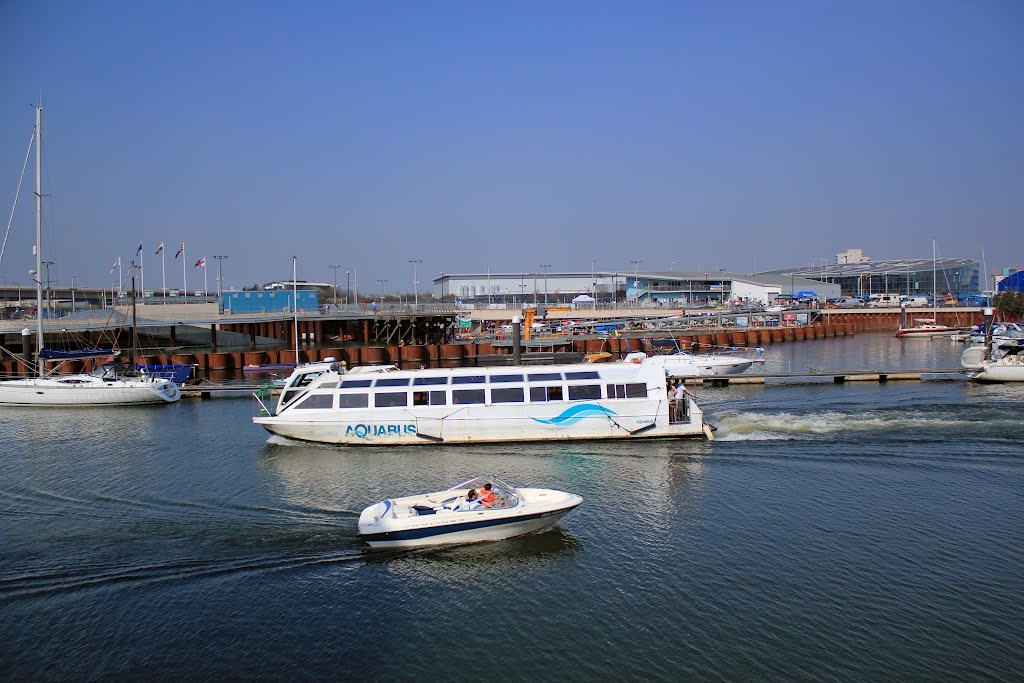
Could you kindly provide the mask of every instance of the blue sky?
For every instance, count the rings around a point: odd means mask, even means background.
[[[357,270],[361,288],[411,291],[411,259],[420,259],[421,290],[440,272],[520,272],[551,263],[551,271],[628,270],[634,258],[649,270],[698,270],[714,265],[740,273],[810,263],[856,247],[875,259],[929,257],[933,235],[943,256],[979,257],[983,245],[991,268],[1023,264],[1024,170],[1024,3],[1014,1],[764,2],[497,2],[0,2],[0,198],[7,218],[34,118],[30,104],[43,97],[47,259],[56,262],[51,278],[97,286],[111,283],[110,264],[144,244],[148,286],[160,282],[156,245],[185,243],[188,260],[222,254],[227,287],[288,277],[295,254],[301,279],[332,281],[331,264]],[[0,272],[7,282],[28,280],[34,223],[31,195],[23,195]],[[181,262],[168,259],[168,287],[181,286]],[[189,264],[190,286],[202,279]]]

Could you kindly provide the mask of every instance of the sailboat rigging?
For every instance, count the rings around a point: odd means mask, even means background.
[[[961,328],[938,324],[938,314],[937,305],[938,301],[937,282],[937,260],[936,241],[933,236],[932,241],[933,254],[932,263],[932,318],[923,318],[915,319],[915,325],[911,326],[901,325],[896,333],[897,337],[907,339],[925,339],[946,336],[959,331]]]
[[[64,406],[157,403],[174,402],[180,399],[180,390],[174,382],[133,371],[125,373],[105,369],[92,373],[47,376],[46,361],[53,358],[53,351],[44,350],[43,315],[43,287],[40,277],[42,270],[42,199],[41,140],[42,106],[36,106],[33,136],[35,144],[36,218],[36,230],[34,252],[36,263],[30,275],[36,286],[35,376],[20,379],[0,380],[0,405]],[[28,358],[21,360],[27,369],[32,365]],[[130,360],[134,361],[134,342],[132,342]]]

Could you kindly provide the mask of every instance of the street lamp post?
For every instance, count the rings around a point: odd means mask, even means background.
[[[548,304],[548,290],[547,275],[548,269],[551,264],[541,264],[540,267],[544,269],[544,300],[545,308]]]
[[[721,286],[720,299],[721,304],[724,306],[725,302],[725,288],[724,284],[725,274],[728,269],[719,269],[721,273],[720,286]]]
[[[628,262],[634,265],[634,301],[638,303],[639,297],[638,268],[638,265],[644,261],[637,259],[635,259]]]
[[[350,302],[351,289],[350,288],[350,271],[346,270],[346,282],[345,299],[345,303],[347,306]]]
[[[379,279],[375,281],[380,284],[381,290],[381,306],[382,308],[384,303],[385,289],[385,284],[389,281],[386,279]]]
[[[72,315],[76,310],[75,285],[75,280],[80,276],[77,274],[73,274],[71,280],[71,284],[72,306]]]
[[[333,273],[333,293],[334,305],[336,308],[338,304],[337,281],[337,269],[343,266],[338,265],[329,265],[328,267],[332,269]]]
[[[596,300],[596,277],[595,273],[596,265],[596,259],[592,259],[592,269],[591,273],[592,289],[592,297]]]
[[[491,301],[491,287],[490,270],[489,265],[485,266],[487,273],[487,296],[488,304],[490,307]]]
[[[52,293],[50,285],[50,278],[49,267],[55,263],[51,261],[43,261],[42,265],[46,267],[46,291],[47,295],[46,306],[47,311],[52,314]]]
[[[414,296],[414,305],[418,310],[418,289],[417,266],[420,263],[422,263],[422,259],[411,259],[407,261],[413,265],[413,274]]]
[[[218,286],[218,298],[220,299],[222,295],[223,291],[222,263],[224,259],[229,257],[225,255],[216,255],[211,258],[217,259],[218,265],[218,274],[217,278]]]

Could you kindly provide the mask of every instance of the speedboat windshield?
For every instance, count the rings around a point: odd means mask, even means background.
[[[515,487],[512,486],[493,476],[479,476],[448,488],[449,491],[474,489],[478,491],[482,489],[486,483],[490,483],[493,491],[505,500],[509,502],[509,507],[514,506],[518,498]]]

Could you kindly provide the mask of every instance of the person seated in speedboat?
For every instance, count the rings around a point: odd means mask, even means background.
[[[459,497],[446,502],[436,509],[437,512],[448,512],[465,511],[480,508],[482,504],[475,490],[470,488],[465,497]]]
[[[483,504],[478,495],[475,489],[470,489],[467,493],[465,501],[462,502],[453,509],[456,511],[464,511],[477,509],[483,506]]]
[[[488,482],[484,484],[479,495],[479,499],[482,506],[486,508],[492,508],[498,501],[498,495],[492,491],[492,484]]]

